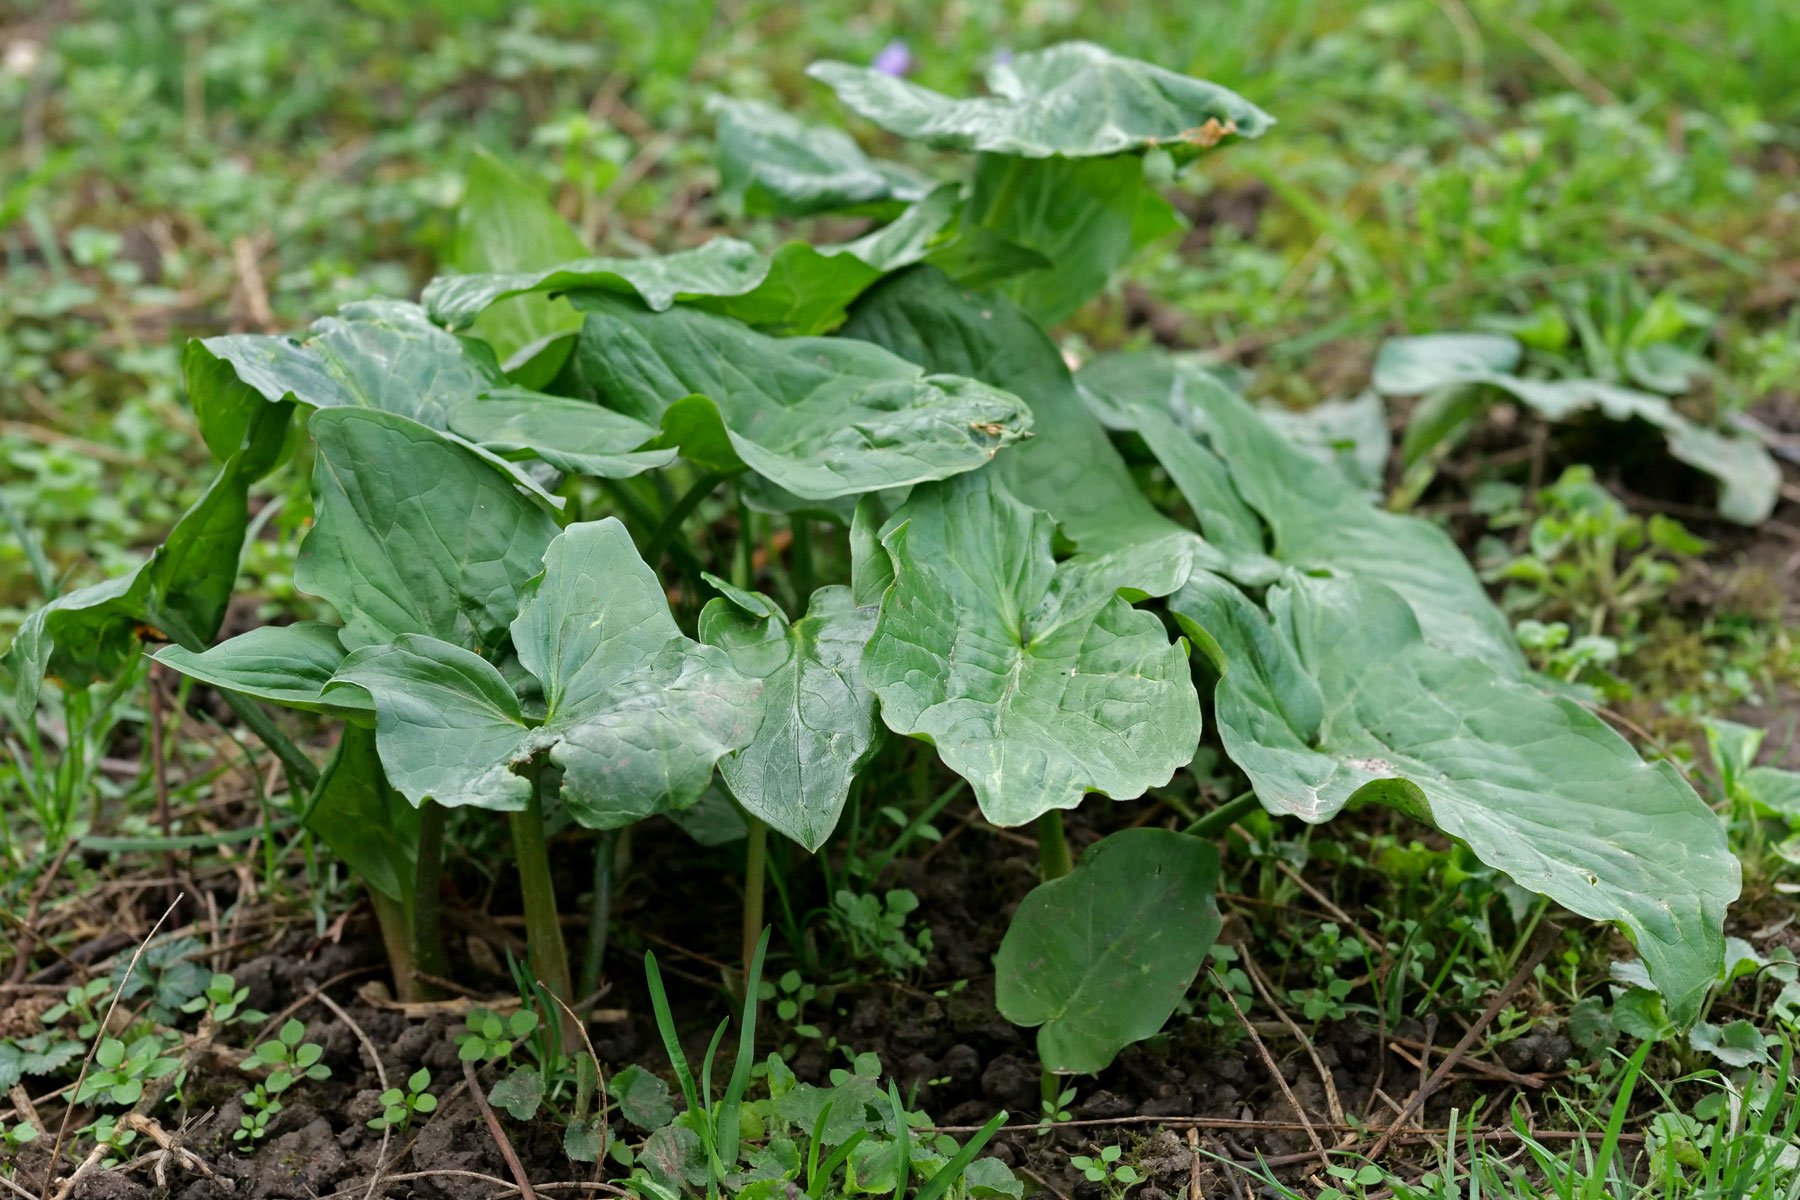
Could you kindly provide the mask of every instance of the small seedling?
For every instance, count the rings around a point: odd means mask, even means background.
[[[1370,1188],[1386,1183],[1387,1175],[1377,1166],[1368,1163],[1358,1167],[1336,1164],[1328,1167],[1327,1172],[1337,1183],[1320,1191],[1317,1200],[1348,1200],[1365,1195]]]
[[[1090,1181],[1102,1185],[1107,1196],[1113,1200],[1124,1195],[1129,1188],[1143,1181],[1143,1177],[1133,1165],[1121,1161],[1123,1153],[1118,1144],[1103,1147],[1097,1156],[1077,1155],[1071,1157],[1070,1163]]]
[[[1042,1115],[1037,1125],[1040,1136],[1047,1135],[1054,1124],[1071,1120],[1072,1114],[1070,1107],[1076,1098],[1076,1090],[1071,1087],[1060,1090],[1054,1100],[1047,1098],[1042,1101],[1041,1108]]]
[[[95,1069],[88,1074],[77,1093],[75,1102],[82,1103],[104,1096],[113,1104],[123,1106],[135,1104],[141,1097],[147,1082],[163,1078],[174,1072],[180,1065],[180,1059],[164,1055],[168,1045],[162,1039],[152,1034],[138,1038],[128,1046],[117,1038],[104,1038],[95,1053]]]
[[[0,1124],[0,1145],[13,1152],[38,1138],[38,1129],[28,1121],[21,1120],[11,1127]]]
[[[330,1077],[330,1068],[321,1062],[323,1048],[317,1044],[304,1041],[306,1026],[296,1018],[290,1018],[279,1031],[276,1039],[259,1044],[240,1065],[241,1069],[275,1068],[268,1081],[273,1092],[283,1091],[300,1077],[321,1080]]]
[[[324,1050],[317,1044],[304,1041],[305,1025],[297,1019],[288,1019],[274,1040],[262,1043],[239,1066],[246,1071],[273,1067],[267,1078],[242,1095],[246,1111],[233,1135],[234,1140],[251,1144],[264,1137],[271,1119],[282,1110],[281,1096],[301,1078],[320,1080],[330,1077],[330,1068],[320,1061]]]
[[[270,1093],[267,1083],[260,1083],[251,1090],[243,1093],[242,1098],[246,1111],[240,1119],[240,1127],[231,1134],[236,1141],[252,1144],[265,1136],[270,1122],[282,1109],[282,1105],[276,1094]]]
[[[266,1018],[265,1014],[242,1006],[249,993],[248,987],[238,987],[230,974],[215,973],[211,977],[203,993],[190,999],[181,1006],[181,1011],[189,1014],[205,1012],[208,1020],[220,1026],[236,1023],[261,1024]]]
[[[911,936],[907,930],[908,918],[920,905],[916,894],[906,889],[888,890],[883,897],[839,889],[834,896],[832,918],[855,958],[876,963],[889,975],[902,976],[923,968],[933,944],[929,929],[920,929]]]
[[[102,978],[68,988],[63,1001],[43,1012],[42,1019],[46,1025],[59,1024],[65,1017],[74,1016],[78,1021],[76,1036],[85,1041],[93,1038],[100,1028],[99,1002],[106,996],[110,986],[110,980]]]
[[[120,1128],[117,1116],[109,1114],[98,1118],[81,1132],[93,1138],[96,1143],[121,1154],[133,1144],[139,1136],[136,1130],[128,1127]],[[109,1167],[119,1161],[112,1154],[102,1159],[102,1167]]]
[[[384,1106],[382,1114],[368,1122],[368,1127],[378,1130],[395,1129],[403,1133],[409,1128],[414,1114],[429,1114],[437,1108],[437,1099],[427,1091],[431,1081],[429,1069],[421,1068],[409,1077],[404,1086],[390,1088],[380,1094],[378,1100]]]
[[[456,1037],[459,1059],[464,1062],[509,1061],[517,1042],[530,1036],[537,1028],[540,1019],[534,1011],[522,1009],[504,1017],[486,1009],[472,1009],[465,1018],[466,1032]]]

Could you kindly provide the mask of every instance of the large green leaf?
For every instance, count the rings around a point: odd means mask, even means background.
[[[930,371],[978,378],[1021,397],[1031,406],[1033,437],[999,457],[991,470],[999,473],[1014,497],[1053,516],[1064,534],[1085,553],[1096,554],[1160,540],[1181,529],[1145,499],[1105,432],[1081,401],[1059,352],[1028,315],[1002,296],[959,289],[934,268],[917,268],[883,283],[861,299],[841,333],[880,345]],[[1170,591],[1182,581],[1165,575],[1139,584],[1147,591]]]
[[[932,480],[975,469],[1024,435],[1031,414],[1016,397],[969,378],[931,374],[876,346],[841,338],[770,338],[729,319],[685,308],[654,314],[629,301],[593,293],[582,300],[589,311],[577,352],[582,372],[613,408],[658,426],[693,459],[725,469],[735,460],[800,498],[825,499]]]
[[[943,236],[962,205],[957,185],[946,184],[932,190],[891,222],[851,241],[817,246],[800,240],[784,243],[769,257],[767,273],[753,290],[743,294],[695,299],[693,306],[733,317],[773,333],[802,336],[824,333],[842,323],[848,305],[884,275],[916,263],[943,245]],[[990,255],[983,264],[990,266],[1000,255]]]
[[[1039,885],[1019,905],[995,958],[995,999],[1002,1016],[1021,1026],[1036,1027],[1039,1058],[1047,1071],[1094,1074],[1108,1066],[1123,1047],[1157,1034],[1193,982],[1219,932],[1222,922],[1214,898],[1219,870],[1218,852],[1202,839],[1163,829],[1139,828],[1113,833],[1085,851],[1071,874]]]
[[[339,743],[320,778],[306,818],[306,825],[336,855],[378,892],[409,906],[415,886],[420,813],[386,782],[377,753],[374,731],[353,723],[345,726]]]
[[[785,243],[768,256],[735,239],[718,238],[696,249],[649,257],[580,259],[537,271],[440,277],[427,286],[422,299],[433,318],[455,329],[467,325],[491,304],[526,294],[599,292],[633,298],[657,313],[681,301],[780,333],[803,336],[824,332],[842,321],[846,306],[883,275],[922,260],[939,240],[961,206],[957,187],[943,184],[906,208],[894,221],[850,242],[818,246],[798,241]]]
[[[1386,394],[1419,394],[1450,389],[1488,388],[1513,397],[1547,420],[1561,422],[1592,413],[1617,422],[1642,421],[1663,433],[1670,455],[1717,481],[1717,507],[1723,518],[1751,526],[1767,520],[1779,498],[1782,472],[1765,447],[1756,439],[1698,423],[1679,412],[1667,398],[1594,379],[1539,380],[1510,373],[1522,353],[1516,340],[1500,334],[1438,334],[1389,340],[1378,353],[1374,385]],[[1428,448],[1409,430],[1408,439],[1415,457]],[[1466,424],[1446,423],[1442,436],[1459,436]],[[1437,415],[1440,405],[1421,406],[1429,418]]]
[[[714,96],[707,104],[716,119],[716,137],[720,184],[716,199],[730,213],[794,217],[923,197],[930,184],[900,164],[870,158],[850,136],[837,127],[805,121],[761,101]]]
[[[309,426],[317,447],[313,481],[317,521],[302,546],[295,569],[298,587],[333,604],[344,621],[340,641],[347,650],[388,642],[401,634],[424,634],[460,645],[492,650],[503,644],[528,580],[538,573],[545,549],[558,532],[557,523],[540,498],[523,490],[504,464],[470,446],[400,415],[343,407],[315,412]]]
[[[1267,405],[1257,408],[1258,415],[1281,436],[1313,458],[1332,467],[1361,492],[1378,499],[1385,490],[1385,479],[1391,444],[1386,407],[1377,393],[1366,391],[1349,400],[1323,400],[1302,411]]]
[[[155,655],[158,661],[203,683],[291,708],[318,712],[366,711],[371,706],[351,692],[337,693],[328,701],[322,695],[327,684],[346,658],[335,627],[317,622],[299,622],[291,625],[259,627],[199,652],[177,645],[166,646]]]
[[[875,698],[863,677],[862,657],[874,627],[877,608],[854,604],[849,588],[832,586],[814,592],[806,615],[791,624],[771,599],[713,580],[724,594],[708,603],[700,618],[700,640],[726,650],[740,674],[763,681],[763,718],[752,743],[720,763],[720,771],[732,793],[748,812],[810,851],[818,851],[836,827],[856,774],[866,763],[876,743]]]
[[[1164,360],[1131,354],[1108,354],[1089,362],[1077,373],[1076,381],[1083,397],[1108,428],[1138,433],[1184,497],[1205,539],[1230,559],[1229,574],[1240,579],[1272,577],[1278,567],[1267,556],[1266,533],[1262,521],[1233,486],[1231,470],[1202,439],[1194,408],[1185,395],[1186,378],[1160,366]]]
[[[426,635],[404,634],[386,642],[367,645],[349,655],[326,691],[327,698],[336,701],[341,693],[367,692],[376,712],[377,747],[387,780],[416,807],[430,800],[448,807],[472,806],[499,811],[522,811],[531,793],[531,782],[512,768],[528,760],[537,747],[517,696],[492,663],[468,650]]]
[[[189,344],[186,364],[190,379],[216,373],[221,362],[255,393],[270,402],[290,400],[315,408],[356,407],[396,413],[442,430],[449,406],[506,382],[490,348],[483,343],[458,338],[433,325],[419,305],[389,300],[368,300],[346,305],[334,316],[317,320],[303,339],[261,335],[233,335],[209,338]],[[209,445],[230,439],[232,426],[243,418],[226,404],[195,405]]]
[[[1418,395],[1493,373],[1511,372],[1521,360],[1523,348],[1517,339],[1505,334],[1470,332],[1433,334],[1388,339],[1379,349],[1373,371],[1373,385],[1378,392],[1390,395]]]
[[[604,478],[625,478],[668,465],[679,453],[674,449],[639,449],[659,436],[658,428],[596,404],[518,389],[500,389],[455,406],[449,413],[449,429],[506,459],[537,458],[565,472]]]
[[[1645,764],[1613,730],[1586,708],[1497,671],[1490,663],[1428,644],[1413,611],[1396,592],[1373,581],[1292,576],[1269,593],[1270,618],[1224,580],[1199,572],[1169,603],[1221,672],[1214,704],[1221,739],[1268,809],[1319,823],[1349,804],[1375,801],[1410,813],[1465,841],[1480,859],[1582,916],[1621,923],[1636,943],[1678,1021],[1692,1020],[1722,961],[1724,908],[1739,894],[1739,869],[1717,818],[1668,763]]]
[[[516,296],[598,289],[634,296],[654,311],[666,310],[679,299],[742,294],[755,288],[767,273],[767,261],[752,245],[732,238],[716,238],[698,247],[658,256],[580,258],[534,269],[497,273],[444,275],[430,281],[420,299],[431,319],[453,329],[469,327],[489,306]]]
[[[1128,800],[1168,781],[1197,749],[1201,723],[1184,644],[1171,642],[1156,615],[1134,609],[1118,592],[1147,574],[1130,550],[1058,564],[1051,554],[1052,521],[1008,494],[989,471],[918,489],[890,521],[881,540],[894,562],[895,581],[885,594],[863,666],[889,729],[933,742],[945,764],[969,780],[986,817],[998,825],[1021,825],[1052,809],[1075,807],[1089,790]],[[1158,556],[1179,558],[1186,542],[1177,534]],[[1186,562],[1171,577],[1186,578]]]
[[[1083,374],[1092,392],[1105,392],[1115,411],[1143,414],[1160,410],[1179,423],[1201,432],[1216,458],[1228,468],[1231,487],[1268,528],[1271,557],[1300,570],[1378,581],[1399,592],[1414,609],[1428,641],[1456,652],[1476,655],[1513,674],[1524,671],[1524,661],[1509,627],[1453,541],[1435,524],[1379,509],[1336,471],[1322,470],[1308,453],[1277,434],[1244,399],[1199,365],[1165,355],[1146,353],[1115,361],[1099,360]],[[1148,443],[1187,494],[1182,468],[1189,452],[1160,424],[1152,424]],[[1197,491],[1188,497],[1206,522],[1203,501],[1221,511],[1226,501],[1214,490],[1209,498]],[[1257,568],[1240,580],[1251,585],[1268,581],[1266,573]],[[1258,568],[1253,557],[1233,565]],[[1210,538],[1218,527],[1217,523],[1203,526]]]
[[[984,153],[978,161],[964,222],[991,236],[1042,255],[1047,265],[1012,278],[1000,289],[1046,326],[1063,320],[1104,288],[1112,275],[1148,238],[1178,227],[1179,220],[1146,182],[1141,159],[1128,155],[1099,158],[1026,158]],[[1144,218],[1160,205],[1164,220],[1146,224]]]
[[[988,69],[986,97],[957,100],[874,69],[835,62],[816,62],[807,73],[834,89],[845,106],[894,133],[941,147],[1028,157],[1109,155],[1163,146],[1179,157],[1193,155],[1232,135],[1256,138],[1274,122],[1265,112],[1228,89],[1113,53],[1087,42],[1067,42],[1042,51],[1020,55]]]
[[[456,271],[473,274],[527,271],[582,257],[587,248],[543,194],[540,186],[516,172],[485,149],[477,147],[472,154],[457,215],[456,236],[451,258]],[[473,332],[492,347],[503,362],[577,329],[581,320],[566,307],[542,295],[515,297],[492,306],[474,321]]]
[[[6,652],[7,672],[12,676],[14,713],[21,723],[33,721],[45,675],[52,674],[68,685],[80,687],[117,674],[136,653],[145,635],[160,636],[197,651],[213,640],[223,622],[236,579],[249,517],[248,487],[273,464],[283,444],[292,409],[289,405],[259,405],[240,432],[242,448],[231,455],[202,496],[184,513],[149,559],[129,574],[85,587],[57,598],[27,616]]]
[[[592,828],[618,828],[655,812],[685,807],[704,792],[718,758],[749,743],[759,714],[759,684],[738,674],[725,652],[682,637],[660,585],[615,518],[563,530],[544,554],[542,579],[511,627],[519,663],[541,684],[545,711],[541,723],[528,719],[518,698],[492,663],[462,648],[428,637],[409,635],[353,652],[337,675],[332,691],[350,684],[368,691],[375,702],[379,751],[389,780],[410,800],[510,810],[522,807],[532,785],[514,769],[543,751],[563,772],[562,797],[575,819]]]

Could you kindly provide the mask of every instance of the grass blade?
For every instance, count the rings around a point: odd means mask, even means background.
[[[921,1186],[914,1200],[939,1200],[948,1189],[960,1178],[982,1149],[998,1130],[1009,1121],[1009,1113],[1003,1110],[994,1115],[946,1164]]]
[[[744,981],[744,1005],[740,1021],[740,1032],[737,1056],[727,1088],[719,1106],[717,1138],[720,1158],[727,1163],[736,1161],[739,1141],[739,1112],[742,1100],[750,1082],[754,1058],[760,976],[770,937],[770,928],[764,927]]]
[[[648,950],[645,955],[646,977],[656,1022],[666,1052],[680,1088],[690,1110],[703,1112],[689,1066],[680,1045],[679,1038],[654,954]]]

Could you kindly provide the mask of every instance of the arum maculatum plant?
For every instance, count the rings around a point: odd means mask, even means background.
[[[1001,1011],[1037,1032],[1047,1070],[1089,1073],[1160,1027],[1194,979],[1218,930],[1216,832],[1254,805],[1316,823],[1357,805],[1387,805],[1438,828],[1525,887],[1629,934],[1674,1017],[1690,1022],[1723,960],[1722,920],[1739,880],[1718,821],[1669,764],[1648,764],[1579,700],[1540,685],[1460,552],[1435,525],[1389,512],[1280,434],[1213,373],[1177,355],[1104,355],[1072,374],[1045,330],[1094,296],[1138,246],[1180,225],[1157,186],[1210,148],[1266,132],[1271,118],[1229,90],[1074,43],[996,65],[984,97],[956,100],[872,70],[826,62],[811,71],[856,115],[900,137],[974,155],[972,171],[950,183],[869,156],[849,137],[751,102],[719,101],[720,199],[729,212],[789,219],[836,212],[869,216],[873,230],[852,242],[759,247],[727,237],[662,256],[594,258],[526,182],[478,157],[463,208],[457,266],[412,302],[353,303],[299,337],[219,336],[189,345],[187,390],[220,475],[150,560],[132,576],[66,595],[30,618],[9,654],[19,715],[29,720],[47,675],[72,688],[118,673],[149,637],[160,662],[223,691],[284,756],[310,828],[360,874],[375,898],[403,990],[438,968],[433,929],[446,809],[504,812],[516,850],[536,976],[567,999],[575,995],[546,860],[546,824],[617,832],[649,816],[733,808],[748,828],[746,929],[759,930],[766,830],[815,852],[829,839],[885,733],[918,740],[967,782],[989,822],[1038,828],[1046,880],[1023,901],[996,961]],[[337,620],[272,625],[214,644],[245,538],[248,487],[283,461],[311,462],[314,515],[294,576]],[[1109,835],[1071,864],[1060,815],[1089,799],[1131,801],[1164,786],[1197,754],[1205,712],[1252,792],[1181,831],[1143,827]],[[282,737],[263,704],[322,713],[344,729],[322,772]]]

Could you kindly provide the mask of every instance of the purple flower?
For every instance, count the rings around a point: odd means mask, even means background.
[[[872,65],[876,71],[895,77],[900,77],[909,73],[913,64],[912,56],[906,42],[896,38],[887,44],[875,58]]]
[[[1003,66],[1010,65],[1014,57],[1013,51],[1007,47],[1001,47],[995,51],[992,57],[992,62],[996,65]]]

